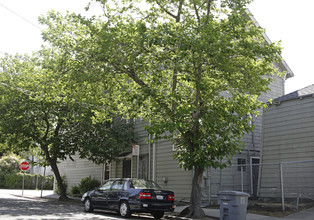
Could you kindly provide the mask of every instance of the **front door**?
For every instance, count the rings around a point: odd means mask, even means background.
[[[140,155],[139,166],[139,179],[149,180],[148,179],[148,154],[144,154],[146,155]]]
[[[252,188],[251,192],[253,197],[257,197],[258,186],[259,172],[259,168],[260,158],[254,157],[252,157],[251,160],[252,166],[251,175],[252,179],[251,181],[252,185],[251,183]]]
[[[108,180],[110,181],[106,181],[102,186],[97,189],[92,197],[92,202],[95,207],[107,208],[108,202],[107,204],[108,194],[110,189],[112,184],[113,184],[113,180]]]
[[[121,177],[126,178],[131,178],[131,159],[124,159],[123,162],[123,171],[122,175],[124,175]]]

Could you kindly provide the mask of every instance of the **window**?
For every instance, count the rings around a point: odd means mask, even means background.
[[[139,189],[161,189],[160,186],[155,183],[156,182],[151,181],[139,180],[133,179],[130,184],[130,188]]]
[[[245,170],[246,172],[246,165],[245,167],[246,161],[246,159],[242,158],[238,158],[238,163],[239,167],[238,165],[238,171],[241,171],[241,166],[244,172]],[[243,165],[243,166],[240,165],[244,164]]]
[[[108,191],[110,188],[113,182],[114,181],[109,181],[105,182],[100,188],[99,186],[99,190],[106,191]]]
[[[116,191],[122,190],[123,189],[124,181],[122,180],[118,180],[114,182],[112,186],[111,190]]]

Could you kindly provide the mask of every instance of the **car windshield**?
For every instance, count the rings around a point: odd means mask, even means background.
[[[139,189],[161,189],[161,187],[159,185],[152,181],[138,180],[132,180],[130,187],[132,188]]]

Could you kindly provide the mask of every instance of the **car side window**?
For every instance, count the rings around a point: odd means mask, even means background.
[[[124,185],[124,182],[126,181],[122,180],[118,180],[114,182],[112,186],[111,190],[114,191],[122,190]]]
[[[113,181],[109,181],[105,182],[100,188],[99,186],[99,190],[106,191],[110,190],[111,184],[112,186]]]

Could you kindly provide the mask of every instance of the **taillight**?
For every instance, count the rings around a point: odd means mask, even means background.
[[[168,200],[170,201],[174,201],[175,200],[175,196],[171,194],[169,195],[168,196]]]
[[[140,192],[139,195],[139,197],[137,198],[142,199],[151,199],[151,194],[149,193]]]

